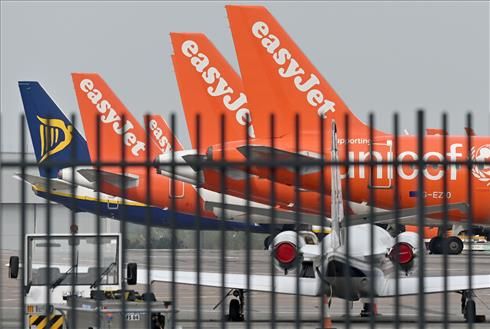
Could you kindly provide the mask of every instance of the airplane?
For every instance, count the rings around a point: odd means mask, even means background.
[[[398,206],[405,215],[399,220],[403,224],[417,224],[416,211],[418,196],[424,197],[426,225],[441,226],[445,199],[448,204],[449,224],[459,224],[462,228],[471,210],[473,224],[489,226],[490,210],[486,202],[490,196],[490,164],[490,140],[488,136],[464,136],[426,135],[420,151],[416,136],[399,136],[396,142],[393,134],[372,129],[356,117],[266,8],[259,6],[228,5],[226,8],[247,100],[254,124],[255,138],[248,141],[238,140],[221,144],[209,145],[205,153],[200,155],[202,160],[242,162],[247,159],[265,164],[249,167],[249,173],[264,179],[270,179],[270,169],[268,165],[274,158],[286,162],[299,160],[306,164],[297,174],[292,166],[277,167],[274,182],[320,193],[322,189],[329,194],[330,166],[326,167],[322,173],[320,160],[329,161],[328,140],[323,144],[319,137],[321,129],[326,133],[332,120],[336,120],[340,133],[340,161],[352,160],[348,173],[341,167],[344,186],[349,176],[349,201],[378,209],[374,221],[379,224],[393,223],[394,185],[398,180]],[[272,113],[276,114],[275,136],[272,140],[267,125],[257,125],[257,122],[268,122]],[[461,239],[454,236],[447,239],[449,249],[462,250]],[[296,110],[300,111],[299,116],[299,145],[296,145]],[[465,162],[468,158],[481,161],[470,170]],[[390,164],[376,163],[391,161],[395,159],[404,163],[396,168]],[[184,159],[176,153],[177,162],[193,165],[191,159]],[[445,175],[441,164],[436,163],[444,160],[451,161]],[[216,185],[216,177],[206,174],[204,168],[202,176],[214,181],[206,184]],[[435,253],[442,253],[442,243],[434,243]],[[419,192],[418,175],[422,175],[424,190]],[[370,216],[362,216],[354,219],[367,222]],[[372,153],[373,159],[372,171],[368,164]],[[447,191],[444,190],[444,175],[447,180]],[[470,192],[473,198],[470,205],[467,198]],[[422,164],[419,160],[434,162],[427,165]],[[164,162],[168,156],[160,156],[159,160]],[[466,187],[471,179],[471,191]],[[435,239],[442,241],[442,234]]]
[[[205,152],[207,146],[220,143],[222,137],[225,142],[243,139],[247,133],[250,138],[254,138],[254,125],[248,109],[247,100],[240,78],[230,65],[203,33],[178,33],[172,32],[170,36],[174,51],[172,60],[193,150],[176,150],[175,155],[183,158],[194,157],[197,148]],[[227,183],[223,192],[220,176],[220,170],[209,168],[202,173],[214,176],[215,180],[204,179],[200,181],[203,188],[266,204],[276,202],[273,206],[279,209],[290,210],[297,209],[296,204],[300,204],[300,210],[303,216],[320,213],[318,205],[321,199],[320,194],[313,192],[305,192],[297,193],[294,187],[275,183],[252,176],[247,181],[242,173],[231,167],[226,170]],[[200,177],[193,175],[194,169],[184,166],[173,168],[177,176],[184,181],[194,184]],[[157,168],[159,173],[168,177],[172,175],[171,169],[163,166]],[[226,126],[225,136],[220,136],[220,126],[222,117]],[[198,142],[196,117],[199,116],[201,133]],[[313,217],[309,223],[320,227],[321,220]],[[263,214],[263,210],[249,207],[250,211]],[[324,203],[329,203],[329,196],[325,196]],[[230,209],[236,209],[234,205],[225,205]],[[271,200],[271,194],[275,194],[275,201]],[[188,173],[195,177],[185,178]],[[323,214],[328,215],[328,207]],[[202,58],[202,64],[197,60]],[[265,123],[255,123],[260,126]]]
[[[270,230],[270,205],[254,202],[204,189],[199,189],[199,196],[194,185],[178,180],[179,176],[175,175],[175,180],[158,174],[147,165],[160,153],[159,141],[151,131],[148,132],[148,142],[145,130],[138,122],[101,77],[95,73],[73,73],[72,77],[87,140],[91,160],[109,163],[119,163],[124,159],[127,165],[123,174],[121,166],[107,165],[97,168],[77,169],[77,172],[86,179],[82,184],[93,188],[98,171],[101,179],[98,187],[101,192],[118,196],[124,196],[132,200],[187,214],[199,214],[205,217],[219,219],[226,223],[232,221],[249,224],[252,232],[256,231],[263,232],[265,228]],[[277,225],[286,225],[294,223],[294,211],[277,210]],[[62,179],[70,180],[72,175],[70,168],[65,168],[59,172]],[[238,210],[220,208],[222,202],[242,207]],[[261,213],[249,213],[246,209],[248,201],[249,206],[264,211]],[[96,136],[98,124],[100,128],[100,135]]]
[[[70,164],[77,165],[76,169],[91,168],[87,166],[83,167],[76,164],[91,164],[87,143],[83,137],[37,81],[19,81],[19,87],[21,96],[34,150],[39,166],[39,176],[30,174],[16,174],[16,177],[30,184],[34,193],[40,197],[61,204],[74,211],[98,214],[103,217],[127,221],[132,223],[145,225],[149,218],[151,226],[170,227],[172,216],[175,216],[175,227],[179,229],[196,229],[196,218],[193,214],[177,213],[173,214],[164,207],[149,207],[144,203],[128,199],[123,202],[122,198],[110,194],[94,192],[94,184],[85,180],[76,170],[74,183],[70,173],[65,173],[64,180],[61,174],[64,169],[60,164]],[[248,226],[243,223],[228,221],[224,223],[226,230],[243,231],[249,229],[255,232],[269,233],[269,228],[265,226]],[[201,230],[222,230],[222,223],[214,218],[203,216],[199,218]]]
[[[445,277],[441,276],[419,276],[418,270],[420,259],[419,255],[425,251],[417,248],[420,237],[415,232],[403,232],[393,238],[387,231],[376,225],[366,223],[347,226],[344,220],[343,198],[340,168],[336,166],[330,170],[332,230],[320,243],[311,232],[284,231],[275,236],[269,248],[277,272],[269,275],[183,271],[159,270],[152,270],[150,276],[151,282],[163,282],[175,284],[195,285],[230,288],[238,298],[230,300],[229,309],[229,316],[232,321],[243,320],[244,292],[262,292],[284,294],[298,294],[304,296],[323,296],[329,299],[326,306],[330,309],[332,297],[355,301],[362,299],[437,293],[445,291],[462,293],[462,313],[468,321],[483,320],[481,316],[477,317],[475,301],[469,296],[470,276],[462,275]],[[490,275],[471,275],[471,290],[486,289],[490,287]],[[339,159],[339,147],[335,122],[332,120],[330,158],[335,161]],[[138,276],[146,284],[147,270],[139,269]]]

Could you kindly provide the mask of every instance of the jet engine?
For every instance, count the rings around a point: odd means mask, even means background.
[[[398,241],[389,251],[387,255],[391,261],[399,266],[403,270],[407,272],[413,269],[415,263],[415,259],[419,251],[417,247],[418,246],[419,234],[412,232],[403,232],[398,235]]]
[[[295,270],[299,261],[301,269],[307,262],[308,265],[311,261],[307,251],[306,255],[302,249],[306,246],[318,246],[318,239],[314,233],[306,231],[301,231],[297,233],[294,231],[283,231],[274,237],[273,241],[268,247],[274,258],[274,263],[276,268],[282,271],[286,274],[291,270]]]

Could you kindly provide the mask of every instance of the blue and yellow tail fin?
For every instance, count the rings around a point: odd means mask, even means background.
[[[59,169],[62,169],[61,163],[78,162],[89,162],[90,158],[86,141],[80,133],[75,129],[71,123],[38,82],[32,81],[19,81],[19,87],[27,120],[36,158],[39,164],[39,170],[42,177],[52,178],[56,177]]]

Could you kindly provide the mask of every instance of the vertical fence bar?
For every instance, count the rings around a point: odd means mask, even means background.
[[[246,169],[245,191],[246,199],[245,197],[246,217],[246,229],[245,233],[246,241],[246,287],[247,295],[246,302],[247,300],[246,317],[245,315],[246,327],[247,329],[251,328],[252,316],[252,294],[250,291],[250,286],[251,264],[252,260],[251,255],[251,244],[250,227],[251,223],[250,218],[250,202],[251,196],[250,171],[250,167],[248,159],[250,158],[250,140],[248,132],[250,127],[250,121],[251,120],[247,119],[245,127],[246,155],[246,164],[245,171]]]
[[[424,285],[425,263],[424,251],[425,249],[424,235],[425,219],[425,207],[424,192],[425,190],[423,170],[425,166],[425,161],[423,157],[425,147],[424,142],[424,134],[425,130],[424,123],[424,114],[423,110],[417,110],[417,146],[418,152],[417,163],[418,170],[417,181],[418,179],[417,188],[418,191],[417,196],[417,222],[419,238],[418,245],[419,253],[419,257],[418,290],[418,307],[419,311],[418,318],[418,327],[422,329],[425,327],[425,302]]]
[[[395,225],[395,246],[398,246],[400,229],[399,231],[400,223],[399,212],[400,208],[399,199],[399,177],[398,173],[399,163],[398,159],[399,149],[399,118],[398,113],[394,113],[393,121],[394,145],[393,154],[394,152],[392,170],[394,178],[394,191],[393,202]],[[398,329],[400,326],[400,298],[399,293],[400,287],[399,282],[400,270],[397,263],[395,274],[395,328]],[[396,255],[398,259],[399,253],[397,250]]]
[[[72,209],[70,209],[71,219],[70,229],[71,237],[71,263],[72,269],[71,292],[71,301],[70,309],[71,317],[69,320],[69,324],[70,328],[76,328],[76,321],[77,315],[75,311],[76,305],[74,298],[76,294],[75,286],[78,275],[78,259],[75,248],[75,243],[76,239],[75,235],[79,229],[76,229],[77,222],[76,219],[77,199],[75,198],[76,188],[76,183],[75,185],[76,178],[75,174],[77,169],[77,147],[78,143],[73,143],[71,149],[71,178],[70,193],[71,199]],[[73,113],[71,116],[71,121],[74,128],[76,127],[76,117]]]
[[[296,153],[295,162],[295,179],[294,177],[295,183],[295,216],[296,246],[299,246],[299,234],[301,223],[301,214],[300,179],[300,172],[302,167],[301,161],[299,157],[300,147],[300,117],[297,112],[295,115],[295,155]],[[296,277],[295,306],[295,311],[296,317],[295,322],[296,328],[300,328],[301,324],[300,289],[300,282],[299,278],[300,276],[301,262],[298,256],[295,261],[296,273],[295,279]]]
[[[101,197],[100,193],[101,181],[101,166],[103,165],[103,161],[101,159],[101,146],[102,142],[101,123],[101,117],[98,113],[96,116],[96,138],[97,142],[96,149],[96,201],[97,201],[95,222],[96,228],[96,279],[100,278],[101,272],[101,253],[100,240],[101,228],[100,224],[101,216]],[[96,305],[97,309],[96,314],[96,324],[97,328],[101,328],[101,302],[100,298],[96,298]],[[101,292],[100,288],[100,284],[96,284],[96,293],[99,297]],[[124,294],[122,299],[124,301]],[[123,326],[124,328],[124,321]]]
[[[350,115],[346,114],[344,119],[345,139],[345,146],[344,161],[346,173],[345,187],[344,192],[344,200],[350,200],[350,177],[349,172],[351,164],[350,163],[349,152],[350,146],[349,139],[350,135],[349,120],[349,116]],[[350,267],[350,235],[349,231],[350,217],[350,211],[346,211],[344,218],[345,222],[341,224],[341,230],[345,230],[345,248],[346,258],[345,267],[346,281],[349,283],[351,282],[352,278]],[[351,301],[347,299],[345,301],[345,321],[346,329],[349,329],[351,325],[351,316],[350,312],[351,306]],[[346,287],[346,295],[350,297],[352,294],[352,288],[350,284],[347,284]],[[340,157],[340,151],[339,154]]]
[[[128,195],[126,179],[126,173],[128,170],[128,163],[126,157],[126,130],[121,135],[121,150],[120,167],[122,176],[121,187],[122,204],[121,213],[122,220],[120,224],[121,236],[121,261],[123,268],[127,261],[127,242],[128,226],[127,219],[128,213],[127,204],[126,200]],[[126,280],[122,280],[121,285],[121,295],[124,297],[121,299],[122,321],[122,325],[123,329],[127,327],[126,318],[126,311],[127,307],[126,302]],[[126,116],[123,114],[121,117],[123,123],[126,124]],[[131,169],[135,167],[129,167]]]
[[[468,169],[467,178],[467,198],[469,206],[468,210],[467,231],[467,235],[469,236],[468,249],[468,287],[469,285],[468,298],[467,303],[474,303],[472,287],[473,285],[472,277],[473,273],[473,203],[473,187],[472,174],[474,163],[474,161],[471,156],[472,152],[472,134],[468,132],[467,137],[467,171]],[[467,320],[469,329],[473,329],[475,318],[473,312],[468,312],[468,316]],[[472,131],[472,113],[467,113],[466,119],[466,123],[469,132]]]
[[[176,281],[175,283],[176,273],[176,267],[177,263],[176,250],[177,240],[176,233],[176,215],[177,209],[176,198],[172,196],[171,201],[171,249],[172,253],[171,258],[172,275],[171,288],[172,303],[171,312],[172,319],[171,324],[171,328],[176,328],[176,318],[177,298]],[[176,128],[175,113],[171,113],[171,130],[173,133],[171,139],[171,170],[172,168],[171,177],[171,192],[174,193],[176,188],[176,172],[175,149],[175,143],[176,145],[175,137],[177,132]]]
[[[201,165],[201,157],[197,156],[196,159],[196,174],[195,185],[196,189],[195,216],[195,225],[196,229],[195,236],[195,248],[196,252],[195,259],[195,264],[197,276],[196,277],[196,296],[195,300],[196,316],[196,321],[195,325],[197,329],[201,329],[201,288],[200,284],[201,260],[201,205],[200,201],[201,197],[200,191],[201,187],[201,183],[199,178],[201,174],[202,170]],[[196,140],[196,151],[199,152],[201,151],[201,117],[199,113],[195,116],[196,124],[196,132],[195,136]]]
[[[220,246],[221,250],[220,254],[221,258],[221,275],[222,283],[220,291],[221,295],[221,328],[226,328],[225,309],[225,300],[226,296],[225,291],[226,265],[226,235],[225,230],[226,210],[225,206],[226,176],[226,168],[225,163],[226,159],[225,150],[226,133],[225,128],[225,117],[222,113],[220,116],[220,143],[221,147],[220,172],[221,209],[220,230],[220,239],[221,243]]]
[[[147,267],[146,276],[146,311],[148,315],[147,320],[147,327],[151,329],[152,323],[151,309],[152,301],[150,297],[151,292],[151,271],[152,267],[151,260],[151,234],[152,206],[153,202],[151,184],[152,183],[151,176],[151,171],[152,161],[151,156],[152,142],[150,138],[150,114],[145,114],[145,142],[147,146],[145,161],[146,191],[145,221],[146,223],[145,227],[146,231],[146,269]]]
[[[51,195],[51,180],[47,178],[47,195],[48,197],[46,201],[46,221],[45,225],[47,237],[46,260],[47,265],[46,286],[46,308],[45,315],[49,320],[51,298],[50,293],[50,285],[52,280],[51,275],[51,218],[51,201],[50,203]],[[51,177],[53,163],[48,163],[46,167],[46,171],[47,177]],[[46,145],[51,145],[51,134],[46,134]],[[51,126],[51,119],[48,119],[48,127]],[[49,321],[48,322],[48,329],[49,329]]]
[[[443,236],[442,250],[443,252],[443,274],[444,280],[443,284],[444,288],[443,297],[443,328],[447,329],[449,325],[448,315],[449,302],[447,288],[448,290],[448,269],[449,265],[448,258],[448,238],[447,234],[448,228],[448,182],[447,169],[448,171],[447,150],[447,115],[445,112],[442,117],[442,126],[443,134],[442,138],[443,142],[443,152],[444,156],[443,169],[443,192],[444,196],[443,203],[443,216],[442,229],[441,229]]]
[[[25,177],[26,173],[25,144],[25,116],[21,114],[21,125],[20,129],[21,137],[21,181],[21,212],[20,235],[21,236],[20,243],[20,259],[22,259],[21,282],[20,289],[20,293],[21,301],[20,306],[21,328],[26,328],[26,317],[24,313],[26,309],[25,296],[25,284],[26,280],[25,275],[26,264],[24,236],[26,235],[26,200]]]
[[[369,172],[370,172],[368,181],[369,189],[369,208],[370,230],[369,234],[370,236],[369,242],[370,241],[370,256],[369,291],[369,309],[368,307],[370,328],[375,328],[375,316],[373,307],[375,302],[374,295],[375,281],[374,268],[374,233],[375,217],[374,208],[376,204],[375,196],[374,183],[375,178],[374,173],[374,165],[375,163],[373,158],[374,140],[374,114],[370,112],[369,117],[369,141],[370,145],[369,150]]]
[[[324,119],[318,115],[319,129],[320,161],[321,163],[319,168],[320,170],[320,188],[319,192],[320,196],[319,213],[319,225],[321,231],[319,235],[321,252],[320,259],[320,273],[325,276],[325,268],[324,264],[325,260],[324,249],[324,239],[325,235],[324,231],[325,225],[324,226],[325,212],[325,173],[324,171],[325,167],[324,163],[325,159],[325,126]],[[320,289],[321,293],[319,297],[319,305],[320,313],[319,324],[322,328],[323,326],[326,316],[325,311],[325,305],[330,301],[327,298],[325,280],[321,279],[320,282]]]
[[[276,302],[275,267],[274,262],[273,241],[274,235],[277,231],[276,224],[276,178],[277,170],[275,162],[276,161],[275,148],[275,117],[274,113],[270,113],[270,134],[271,156],[271,162],[270,173],[271,181],[270,179],[271,195],[271,205],[270,209],[271,223],[269,232],[270,234],[269,238],[270,260],[271,288],[270,300],[271,314],[271,329],[276,329]]]
[[[122,207],[122,221],[120,222],[121,242],[121,262],[123,267],[127,262],[127,245],[126,241],[127,233],[127,201],[126,203],[127,196],[127,192],[126,173],[128,169],[127,163],[126,148],[126,130],[121,135],[120,143],[121,155],[120,162],[120,166],[122,177],[121,185]],[[122,328],[124,329],[127,327],[126,318],[127,309],[126,298],[126,292],[127,288],[125,279],[123,279],[121,283],[121,293],[122,297],[121,299],[122,321]],[[127,118],[123,112],[121,117],[122,123],[126,125]],[[130,167],[131,170],[134,167]],[[100,157],[97,158],[100,160]]]

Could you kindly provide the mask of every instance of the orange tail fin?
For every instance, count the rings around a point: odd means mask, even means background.
[[[294,132],[293,113],[300,113],[301,129],[310,131],[321,128],[319,117],[324,118],[328,125],[333,118],[339,127],[344,127],[345,115],[349,115],[350,134],[353,138],[358,133],[366,135],[366,125],[359,120],[348,108],[334,90],[322,76],[291,38],[266,8],[259,6],[228,5],[226,8],[242,77],[245,88],[249,97],[249,102],[255,121],[268,121],[271,111],[282,115],[277,115],[277,136]],[[268,131],[256,130],[257,136],[267,137]]]
[[[247,122],[250,122],[247,135],[251,138],[255,138],[254,127],[257,122],[252,122],[247,97],[244,92],[242,81],[239,76],[204,34],[198,33],[171,33],[171,39],[174,51],[172,58],[190,136],[194,148],[196,148],[197,137],[196,126],[196,115],[200,113],[201,123],[200,145],[202,149],[221,142],[220,124],[220,116],[224,114],[227,127],[225,134],[225,141],[242,140],[246,138],[245,133]]]
[[[122,135],[124,134],[124,153],[126,161],[145,161],[147,154],[146,135],[145,130],[119,99],[103,79],[97,73],[73,73],[72,77],[87,140],[90,154],[93,161],[120,161],[122,157]],[[151,145],[150,158],[154,159],[159,152],[159,148],[155,145]],[[97,138],[97,121],[100,117],[100,142]],[[100,159],[97,159],[97,147],[98,142],[100,149]],[[124,115],[125,122],[121,121]]]
[[[165,120],[161,115],[149,115],[144,117],[145,127],[148,127],[150,131],[150,137],[153,141],[159,148],[161,154],[166,153],[171,151],[172,149],[171,145],[173,132]],[[184,149],[182,145],[176,136],[174,136],[174,151],[180,151]]]

